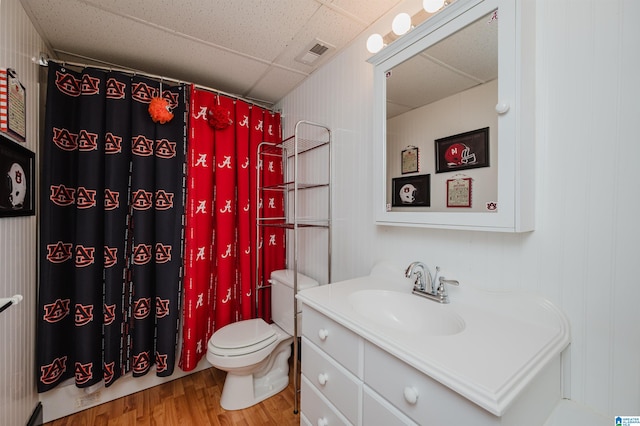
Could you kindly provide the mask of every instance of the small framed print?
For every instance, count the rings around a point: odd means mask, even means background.
[[[451,207],[455,208],[460,207],[472,207],[472,178],[457,178],[455,179],[450,179],[446,181],[447,187],[447,207]]]
[[[485,167],[489,167],[489,127],[479,129],[435,140],[436,173],[448,172]]]
[[[0,136],[0,176],[6,177],[0,180],[0,217],[19,216],[27,216],[35,214],[34,191],[34,164],[35,154],[26,148],[3,136]]]
[[[410,173],[414,173],[419,171],[419,148],[411,146],[403,150],[401,154],[401,173],[404,174]]]
[[[430,207],[430,174],[416,176],[392,178],[392,190],[393,194],[392,201],[392,206],[397,207]]]

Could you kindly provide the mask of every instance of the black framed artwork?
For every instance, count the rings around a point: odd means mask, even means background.
[[[479,129],[443,138],[435,140],[436,173],[449,172],[490,166],[489,159],[489,127]]]
[[[430,207],[430,174],[413,176],[392,178],[392,190],[393,194],[392,201],[392,206],[399,207]]]
[[[31,151],[4,136],[0,135],[0,217],[35,215],[34,190],[34,166],[35,154]]]

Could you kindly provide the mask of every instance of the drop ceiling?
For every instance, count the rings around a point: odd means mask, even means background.
[[[96,0],[21,0],[22,5],[49,48],[51,57],[63,61],[130,69],[193,83],[267,104],[277,102],[335,54],[348,45],[373,23],[402,1],[396,0]],[[300,62],[315,58],[309,50],[325,52],[312,63]]]

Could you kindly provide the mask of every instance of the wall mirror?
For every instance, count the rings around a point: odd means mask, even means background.
[[[533,230],[533,136],[520,133],[528,126],[533,127],[533,114],[525,120],[519,120],[525,111],[534,109],[533,84],[520,76],[521,64],[534,59],[525,59],[516,46],[523,48],[530,39],[521,37],[523,23],[513,2],[494,0],[458,0],[368,60],[374,65],[375,211],[377,224],[515,232]],[[526,101],[521,100],[524,94],[531,94]]]

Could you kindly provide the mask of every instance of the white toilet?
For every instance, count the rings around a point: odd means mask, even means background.
[[[271,273],[271,307],[274,324],[268,324],[262,319],[243,320],[223,327],[214,333],[208,343],[207,359],[214,367],[227,372],[220,403],[225,410],[237,410],[249,407],[274,395],[286,388],[289,382],[289,360],[294,331],[294,300],[293,285],[294,275],[292,270],[278,270]],[[298,290],[316,286],[319,282],[298,273]],[[300,315],[298,315],[298,326],[300,327]]]

